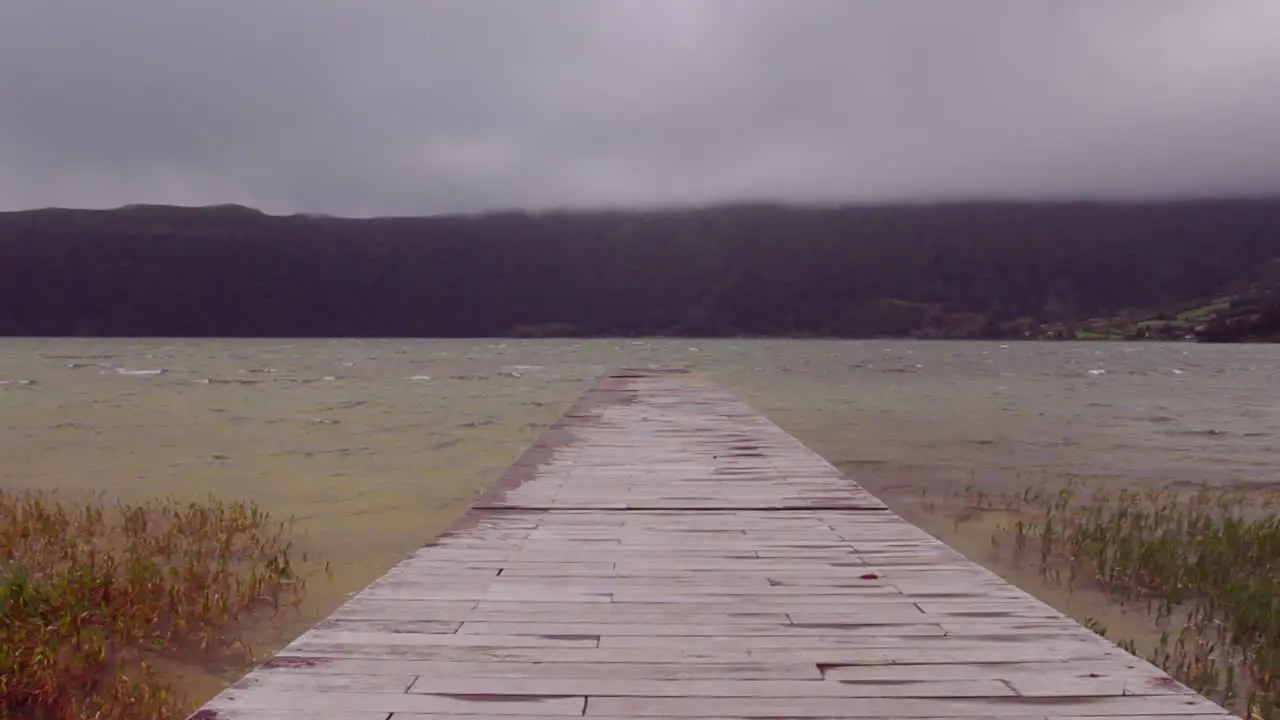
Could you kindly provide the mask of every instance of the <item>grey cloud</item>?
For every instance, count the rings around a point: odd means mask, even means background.
[[[130,0],[10,0],[0,7],[0,209],[52,205],[106,207],[132,202],[243,203],[274,212],[309,211],[364,215],[470,211],[493,208],[702,202],[738,198],[821,200],[993,195],[1142,195],[1280,191],[1280,91],[1280,3],[1270,0],[387,0],[365,3],[324,0],[224,0],[215,4]]]

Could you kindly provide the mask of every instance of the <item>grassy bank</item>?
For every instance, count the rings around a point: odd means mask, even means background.
[[[1013,496],[969,495],[973,508],[1000,514],[1003,519],[990,541],[999,551],[1035,565],[1046,582],[1073,592],[1101,592],[1117,603],[1142,611],[1155,627],[1154,641],[1138,643],[1132,637],[1111,637],[1123,647],[1150,660],[1187,685],[1249,718],[1280,718],[1280,517],[1277,513],[1280,494],[1219,491],[1119,490],[1070,485],[1057,488],[1034,488]],[[1086,623],[1104,636],[1108,629],[1095,621]]]
[[[239,640],[237,631],[254,618],[268,617],[300,602],[304,586],[291,564],[289,526],[250,504],[212,500],[196,503],[160,501],[136,505],[109,505],[99,501],[73,502],[48,493],[0,493],[0,718],[59,720],[75,718],[180,718],[192,709],[151,667],[155,662],[218,657],[251,660],[251,650]]]

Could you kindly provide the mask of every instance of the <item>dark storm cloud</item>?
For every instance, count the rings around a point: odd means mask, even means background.
[[[276,212],[311,211],[345,214],[421,213],[502,207],[697,202],[743,197],[812,200],[960,195],[1107,195],[1270,192],[1280,190],[1280,3],[1275,0],[734,0],[225,0],[215,3],[126,0],[7,0],[0,8],[0,207],[110,206],[132,202],[244,203]]]

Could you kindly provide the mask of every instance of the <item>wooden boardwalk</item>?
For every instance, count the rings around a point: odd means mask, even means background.
[[[409,558],[193,716],[205,720],[401,720],[437,718],[1040,718],[1222,718],[1225,711],[982,568],[902,519],[792,437],[727,394],[690,375],[626,373],[606,378],[535,445],[452,531]]]

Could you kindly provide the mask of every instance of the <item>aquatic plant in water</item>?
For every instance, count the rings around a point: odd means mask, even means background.
[[[47,492],[0,493],[0,718],[66,719],[77,718],[175,718],[189,711],[148,664],[159,658],[182,658],[194,653],[235,653],[251,659],[249,649],[237,638],[236,629],[253,615],[271,615],[300,603],[305,584],[291,566],[289,523],[276,520],[253,504],[215,500],[187,503],[166,500],[133,505],[108,505],[99,501],[72,503]]]
[[[1003,534],[1012,535],[1012,552],[1033,555],[1046,579],[1074,588],[1089,584],[1121,602],[1143,606],[1163,633],[1148,659],[1185,684],[1250,718],[1280,718],[1280,514],[1280,494],[1206,489],[1192,493],[1153,489],[1125,490],[1089,489],[1077,483],[1055,489],[1033,488],[1013,497],[977,499],[983,507],[1013,511],[1021,517]],[[1132,639],[1119,644],[1136,653]]]

